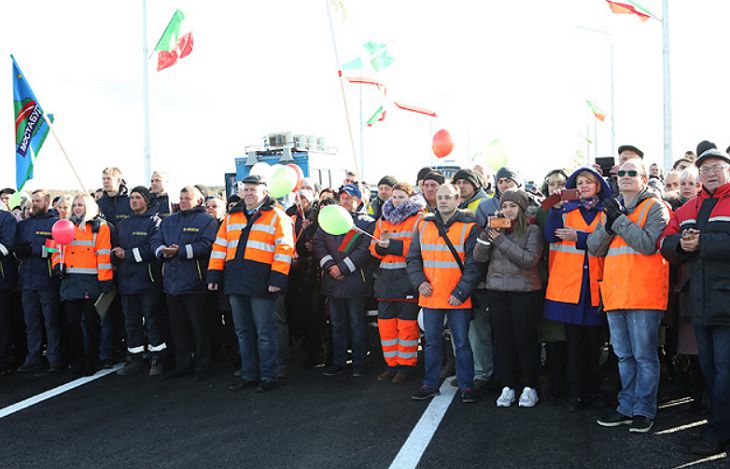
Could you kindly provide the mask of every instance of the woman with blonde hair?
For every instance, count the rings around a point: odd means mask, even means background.
[[[73,201],[73,197],[67,194],[61,196],[58,201],[57,207],[59,219],[69,219],[72,214],[72,210],[71,212]]]
[[[64,306],[68,335],[72,373],[76,375],[92,375],[97,371],[100,328],[99,319],[94,303],[102,293],[111,291],[112,287],[111,245],[109,225],[100,217],[98,205],[89,194],[77,194],[73,200],[70,220],[74,225],[74,240],[53,255],[53,268],[55,273],[61,277],[60,296]],[[85,335],[81,325],[82,319],[85,325]]]

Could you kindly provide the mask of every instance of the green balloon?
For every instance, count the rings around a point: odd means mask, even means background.
[[[341,235],[350,231],[354,224],[351,214],[347,210],[340,206],[336,205],[328,205],[321,209],[318,216],[318,222],[323,231],[332,235]]]
[[[16,193],[11,194],[9,199],[8,202],[8,208],[12,210],[15,207],[21,206],[23,201],[23,193],[19,191],[14,192]]]
[[[272,197],[277,198],[283,197],[292,192],[296,185],[298,180],[298,177],[296,173],[292,168],[285,166],[277,167],[272,174],[269,186],[269,192]]]

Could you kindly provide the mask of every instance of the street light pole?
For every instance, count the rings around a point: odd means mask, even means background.
[[[608,39],[609,45],[609,55],[610,62],[609,66],[610,82],[610,107],[611,143],[611,152],[616,151],[616,146],[615,137],[616,133],[615,114],[615,87],[614,64],[614,47],[612,34],[606,31],[583,26],[575,25],[574,28],[594,33],[602,34]]]
[[[664,131],[664,167],[665,171],[672,167],[672,122],[671,99],[670,70],[669,31],[669,12],[668,10],[669,0],[663,0],[662,30],[663,36],[663,45],[662,49],[663,59],[663,109]]]

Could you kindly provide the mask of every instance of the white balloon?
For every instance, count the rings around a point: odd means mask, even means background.
[[[424,313],[423,309],[420,309],[418,313],[417,319],[417,323],[419,327],[419,329],[423,332],[425,332],[425,329],[423,317]],[[443,323],[444,327],[446,326],[447,322],[447,317],[445,314]]]
[[[262,162],[258,162],[251,167],[249,174],[252,175],[256,175],[260,176],[266,180],[269,181],[273,172],[273,167],[266,163]]]

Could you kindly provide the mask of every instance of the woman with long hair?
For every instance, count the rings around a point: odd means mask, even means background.
[[[379,268],[374,286],[374,292],[378,302],[378,326],[386,369],[376,378],[380,381],[392,380],[395,384],[405,381],[411,377],[416,366],[419,336],[417,317],[419,309],[417,302],[418,296],[409,279],[406,269],[406,256],[413,236],[418,226],[425,203],[408,183],[401,182],[394,185],[392,197],[386,200],[381,209],[381,217],[376,224],[374,235],[380,241],[371,240],[370,251],[380,262]]]
[[[72,373],[76,375],[92,375],[97,371],[100,328],[99,316],[94,305],[101,293],[112,291],[112,278],[110,229],[107,223],[100,217],[98,205],[89,194],[78,194],[73,198],[71,221],[74,225],[74,240],[53,255],[53,270],[61,277],[60,296],[63,303],[66,318]],[[85,325],[85,334],[82,330],[82,319]]]
[[[602,273],[602,259],[589,255],[586,244],[588,236],[597,226],[604,199],[612,195],[609,186],[592,167],[578,168],[568,179],[565,187],[577,191],[575,199],[561,202],[550,208],[544,230],[546,242],[550,243],[549,264],[549,273],[544,312],[545,318],[565,324],[568,363],[567,371],[571,400],[571,410],[580,410],[599,398],[599,357],[605,331],[605,316],[598,313],[598,280]]]
[[[538,227],[529,223],[526,213],[529,203],[529,195],[523,190],[507,190],[500,197],[500,212],[509,222],[509,228],[496,229],[489,219],[485,228],[478,237],[474,252],[474,259],[479,262],[488,262],[486,285],[496,347],[497,368],[500,373],[503,389],[496,403],[498,407],[509,407],[517,400],[516,390],[522,388],[519,400],[519,407],[532,407],[538,403],[537,388],[539,380],[539,366],[537,330],[538,311],[542,297],[542,283],[538,267],[543,251],[543,239]]]

